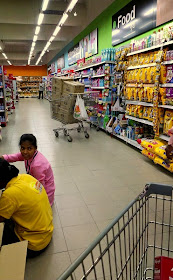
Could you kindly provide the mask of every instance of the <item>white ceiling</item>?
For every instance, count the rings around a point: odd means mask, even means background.
[[[0,9],[0,39],[2,42],[4,47],[4,51],[10,61],[14,65],[26,65],[27,63],[30,50],[40,10],[42,4],[42,0],[9,0],[5,1],[3,0]],[[68,19],[49,48],[49,52],[42,58],[41,64],[46,64],[64,47],[77,35],[107,7],[115,0],[79,0],[73,11],[69,15]],[[34,52],[34,56],[30,63],[35,65],[36,60],[52,34],[61,17],[61,15],[46,14],[43,21]],[[70,0],[50,0],[48,5],[47,10],[58,11],[64,12],[66,9]],[[0,64],[8,64],[5,58],[0,51]],[[73,15],[76,10],[78,16],[76,17]]]

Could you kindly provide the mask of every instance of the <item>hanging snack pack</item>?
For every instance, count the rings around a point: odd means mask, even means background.
[[[168,134],[168,130],[172,128],[171,127],[173,126],[173,111],[171,110],[167,110],[165,111],[164,124],[163,133],[166,134]]]
[[[163,141],[158,140],[154,139],[145,139],[141,141],[141,146],[150,152],[155,153],[155,149],[158,147],[163,146],[164,142],[163,144]]]
[[[153,153],[152,153],[145,149],[143,149],[142,152],[142,154],[152,160],[155,160],[153,159],[157,156]]]

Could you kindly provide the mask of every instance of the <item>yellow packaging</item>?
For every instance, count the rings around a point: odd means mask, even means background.
[[[167,110],[165,111],[164,124],[163,133],[166,134],[168,134],[168,130],[172,128],[171,127],[173,126],[173,111],[171,110]]]
[[[139,105],[137,107],[137,117],[142,118],[143,118],[143,106]]]
[[[147,89],[149,88],[145,87],[144,88],[144,101],[147,102],[148,102],[148,95],[147,94],[148,90]]]
[[[145,76],[144,81],[144,83],[148,83],[146,84],[150,83],[151,78],[151,74],[150,73],[151,69],[152,68],[148,67],[146,68],[145,69],[145,73],[144,78]]]
[[[133,83],[135,83],[136,77],[135,75],[136,71],[137,70],[133,70],[130,72],[132,72],[131,76],[132,74],[131,81]]]
[[[143,112],[143,118],[148,120],[149,114],[149,107],[144,107]]]
[[[142,152],[142,154],[152,160],[155,160],[153,159],[157,156],[155,154],[150,152],[145,149],[143,149]]]
[[[135,106],[134,113],[134,117],[137,117],[138,106]]]
[[[161,65],[160,76],[160,81],[162,84],[166,83],[166,79],[167,71],[166,65]]]
[[[156,158],[155,156],[154,163],[157,164],[158,164],[162,166],[166,169],[170,171],[171,172],[173,172],[173,163],[171,163],[167,164],[164,160],[164,159],[161,158],[157,156]]]
[[[163,142],[159,140],[153,139],[146,139],[141,141],[141,146],[151,152],[155,153],[155,149],[158,147],[163,146]]]
[[[160,92],[158,93],[160,93],[160,97],[162,105],[166,105],[166,88],[160,88]]]
[[[134,116],[136,105],[132,105],[131,108],[131,114],[129,115]]]
[[[139,83],[144,83],[145,81],[145,68],[141,68],[140,70],[139,68]]]
[[[126,114],[129,115],[130,115],[131,109],[131,105],[129,104],[127,104],[126,109]]]
[[[144,56],[144,64],[148,64],[149,63],[149,59],[150,59],[149,53],[145,53]]]
[[[148,120],[152,122],[153,120],[153,107],[149,107],[148,110]]]
[[[155,154],[161,158],[163,159],[167,159],[166,153],[165,148],[166,150],[166,145],[162,145],[164,146],[157,147],[155,150]]]
[[[164,122],[164,112],[165,114],[164,108],[159,108],[159,120],[160,124],[163,124]]]
[[[150,76],[148,77],[149,81],[149,83],[155,84],[153,83],[155,83],[156,75],[156,67],[151,67],[150,70]]]
[[[149,55],[149,63],[153,63],[154,61],[154,52],[150,52]]]
[[[155,63],[157,59],[157,57],[158,51],[155,51],[154,54],[154,61],[153,62]]]
[[[139,88],[138,92],[139,100],[139,101],[143,102],[144,100],[144,88]]]

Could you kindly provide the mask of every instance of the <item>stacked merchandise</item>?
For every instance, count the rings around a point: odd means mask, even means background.
[[[10,76],[5,76],[5,91],[6,103],[6,107],[8,114],[12,114],[14,109],[15,109],[14,103],[15,99],[15,94],[14,94],[16,90],[15,85],[13,82],[13,77],[9,75]]]
[[[77,121],[73,118],[73,115],[76,98],[76,95],[72,95],[75,93],[83,93],[84,91],[84,85],[78,82],[75,82],[71,80],[73,79],[62,77],[53,77],[52,80],[52,117],[58,120],[63,123],[73,123]]]
[[[52,75],[48,75],[47,78],[46,85],[45,94],[44,95],[45,99],[48,99],[46,100],[51,101],[52,97],[52,77],[53,79]]]
[[[3,68],[4,67],[0,66],[0,121],[1,125],[6,126],[6,116],[5,103],[4,88],[4,83],[3,79],[4,81],[3,72]],[[1,132],[0,133],[0,140],[2,139],[1,134]],[[0,132],[1,130],[1,128],[0,126]]]
[[[39,83],[42,82],[42,77],[40,76],[23,76],[21,81],[18,81],[17,86],[18,87],[17,89],[20,94],[20,97],[38,97],[39,89]]]

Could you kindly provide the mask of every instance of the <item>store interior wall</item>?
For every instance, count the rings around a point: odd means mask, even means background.
[[[4,70],[8,71],[7,72],[7,75],[12,74],[14,75],[12,76],[47,76],[47,65],[37,66],[16,66],[10,65],[12,66],[4,66]]]

